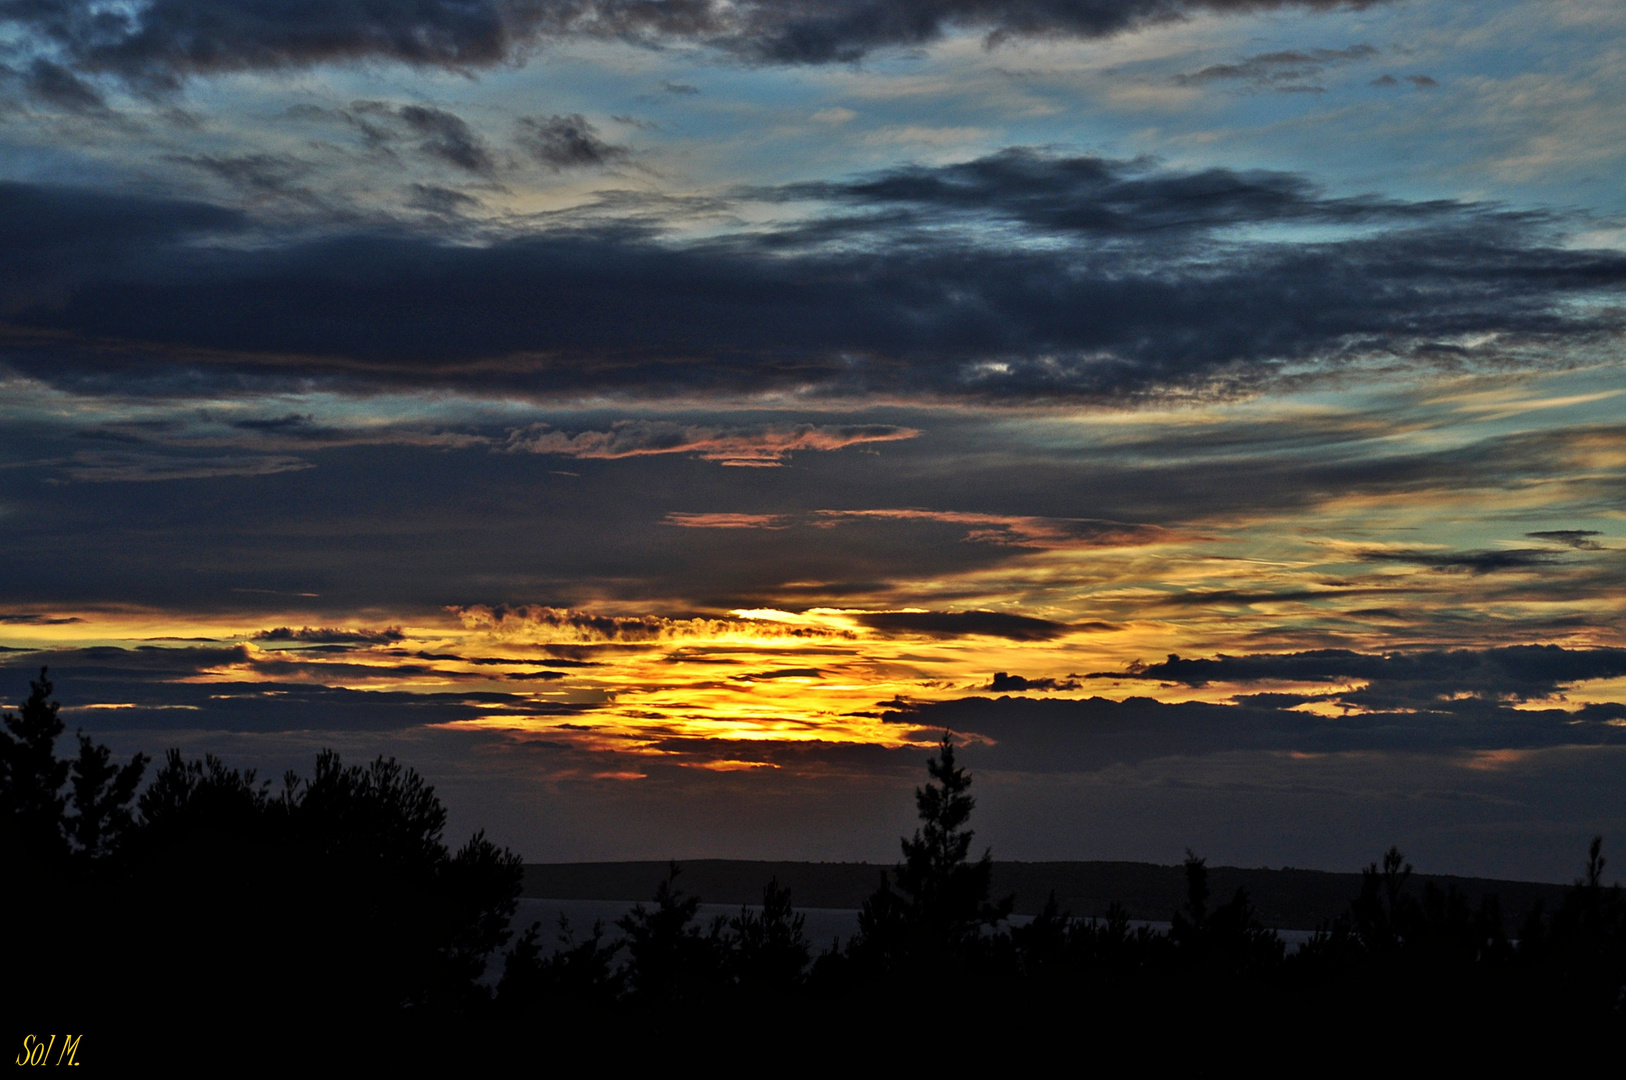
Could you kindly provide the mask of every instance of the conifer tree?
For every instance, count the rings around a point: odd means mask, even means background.
[[[30,683],[31,693],[16,715],[6,711],[3,716],[4,731],[0,731],[0,829],[4,830],[6,849],[10,852],[36,862],[52,860],[66,853],[66,841],[62,826],[66,800],[61,791],[68,778],[69,762],[55,758],[55,742],[65,728],[58,715],[60,704],[50,699],[54,687],[42,666],[39,679]]]
[[[951,734],[945,731],[936,756],[928,760],[929,783],[915,790],[920,826],[911,838],[901,840],[904,861],[895,869],[896,892],[885,879],[861,910],[859,951],[880,954],[886,964],[906,963],[933,966],[965,958],[975,947],[983,926],[1000,922],[1010,913],[1011,897],[994,904],[989,899],[992,870],[991,849],[974,862],[969,857],[975,832],[967,827],[976,799],[969,793],[972,777],[956,763]]]

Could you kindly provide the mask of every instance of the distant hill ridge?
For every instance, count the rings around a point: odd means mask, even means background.
[[[1037,914],[1052,890],[1061,906],[1076,916],[1103,916],[1113,901],[1123,904],[1132,919],[1165,920],[1185,901],[1184,868],[1133,862],[995,862],[993,878],[994,896],[1014,894],[1016,914]],[[891,864],[796,862],[703,859],[680,862],[679,887],[709,903],[759,903],[763,885],[772,877],[790,888],[796,907],[857,909]],[[1252,869],[1216,866],[1208,868],[1212,902],[1228,901],[1238,887],[1245,888],[1264,925],[1281,929],[1310,930],[1344,912],[1360,890],[1361,874],[1292,869]],[[564,900],[647,901],[669,869],[665,861],[526,864],[523,896]],[[1496,894],[1511,926],[1538,901],[1551,911],[1567,889],[1565,885],[1414,873],[1410,887],[1420,892],[1426,882],[1458,888],[1476,908],[1484,894]]]

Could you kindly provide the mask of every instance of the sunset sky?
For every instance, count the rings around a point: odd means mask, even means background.
[[[1594,832],[1626,863],[1626,7],[1615,0],[1195,0],[0,0],[0,698],[15,706],[47,664],[67,722],[127,752],[211,752],[275,778],[330,746],[352,761],[392,754],[433,780],[459,834],[478,827],[532,861],[680,857],[895,860],[930,744],[952,728],[976,778],[978,843],[1009,859],[1103,858],[1356,869],[1396,843],[1424,870],[1568,881]]]

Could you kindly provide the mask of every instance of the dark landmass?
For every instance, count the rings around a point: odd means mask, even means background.
[[[1037,915],[1053,890],[1061,907],[1080,917],[1104,917],[1112,901],[1122,904],[1132,919],[1166,920],[1187,898],[1184,867],[1132,862],[994,862],[991,894],[997,896],[1015,895],[1014,913]],[[893,868],[884,864],[731,860],[681,861],[681,887],[709,903],[758,904],[764,883],[773,877],[789,889],[797,907],[856,909],[873,893],[881,875]],[[1349,910],[1350,900],[1361,892],[1361,874],[1294,869],[1215,867],[1209,869],[1213,895],[1224,898],[1244,887],[1262,923],[1280,929],[1311,930]],[[522,896],[549,899],[646,901],[668,873],[668,862],[624,862],[526,864]],[[1411,880],[1419,888],[1431,882],[1443,889],[1453,885],[1477,909],[1483,896],[1496,894],[1504,912],[1517,916],[1540,903],[1550,911],[1562,901],[1567,885],[1416,873]]]

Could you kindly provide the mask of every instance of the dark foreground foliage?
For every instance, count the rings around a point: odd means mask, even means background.
[[[1454,889],[1415,888],[1398,849],[1367,868],[1347,911],[1293,954],[1258,920],[1244,891],[1216,901],[1203,860],[1187,853],[1187,899],[1165,932],[1132,923],[1118,906],[1104,920],[1073,919],[1052,900],[1035,919],[1012,922],[1010,900],[990,897],[990,852],[972,859],[970,780],[946,732],[916,798],[921,825],[863,907],[856,936],[815,955],[788,891],[768,881],[760,905],[702,925],[675,863],[653,898],[610,926],[509,929],[520,888],[520,859],[476,835],[455,852],[442,841],[446,812],[420,776],[388,759],[351,767],[324,751],[309,781],[289,774],[278,787],[210,758],[188,761],[172,751],[144,789],[145,757],[121,765],[83,736],[76,759],[54,757],[61,726],[45,673],[0,736],[0,853],[8,869],[12,1019],[27,1028],[120,1031],[130,1060],[153,1032],[183,1037],[218,1063],[349,1058],[375,1063],[544,1063],[565,1050],[610,1059],[647,1054],[668,1060],[699,1039],[712,1060],[815,1060],[842,1061],[852,1052],[906,1059],[924,1043],[962,1037],[962,1060],[1004,1064],[1042,1046],[1103,1055],[1113,1047],[1201,1074],[1242,1053],[1262,1071],[1284,1071],[1310,1053],[1330,1072],[1357,1071],[1338,1046],[1407,1046],[1413,1065],[1505,1064],[1527,1052],[1551,1062],[1614,1043],[1626,1027],[1626,894],[1604,884],[1601,840],[1593,840],[1582,875],[1554,911],[1502,912],[1492,896],[1473,909]],[[480,978],[499,959],[500,978]]]
[[[80,737],[77,759],[55,760],[52,746],[63,729],[44,671],[18,715],[6,714],[0,740],[0,857],[7,868],[10,1019],[43,1030],[143,1030],[186,1043],[213,1039],[253,1046],[335,1026],[362,1028],[410,1014],[459,1014],[487,1003],[489,994],[477,984],[489,954],[506,944],[521,878],[520,858],[476,835],[454,852],[442,840],[446,811],[418,774],[387,759],[350,767],[324,751],[308,780],[288,773],[277,786],[211,758],[188,761],[173,750],[137,796],[147,759],[114,766],[107,749]]]

